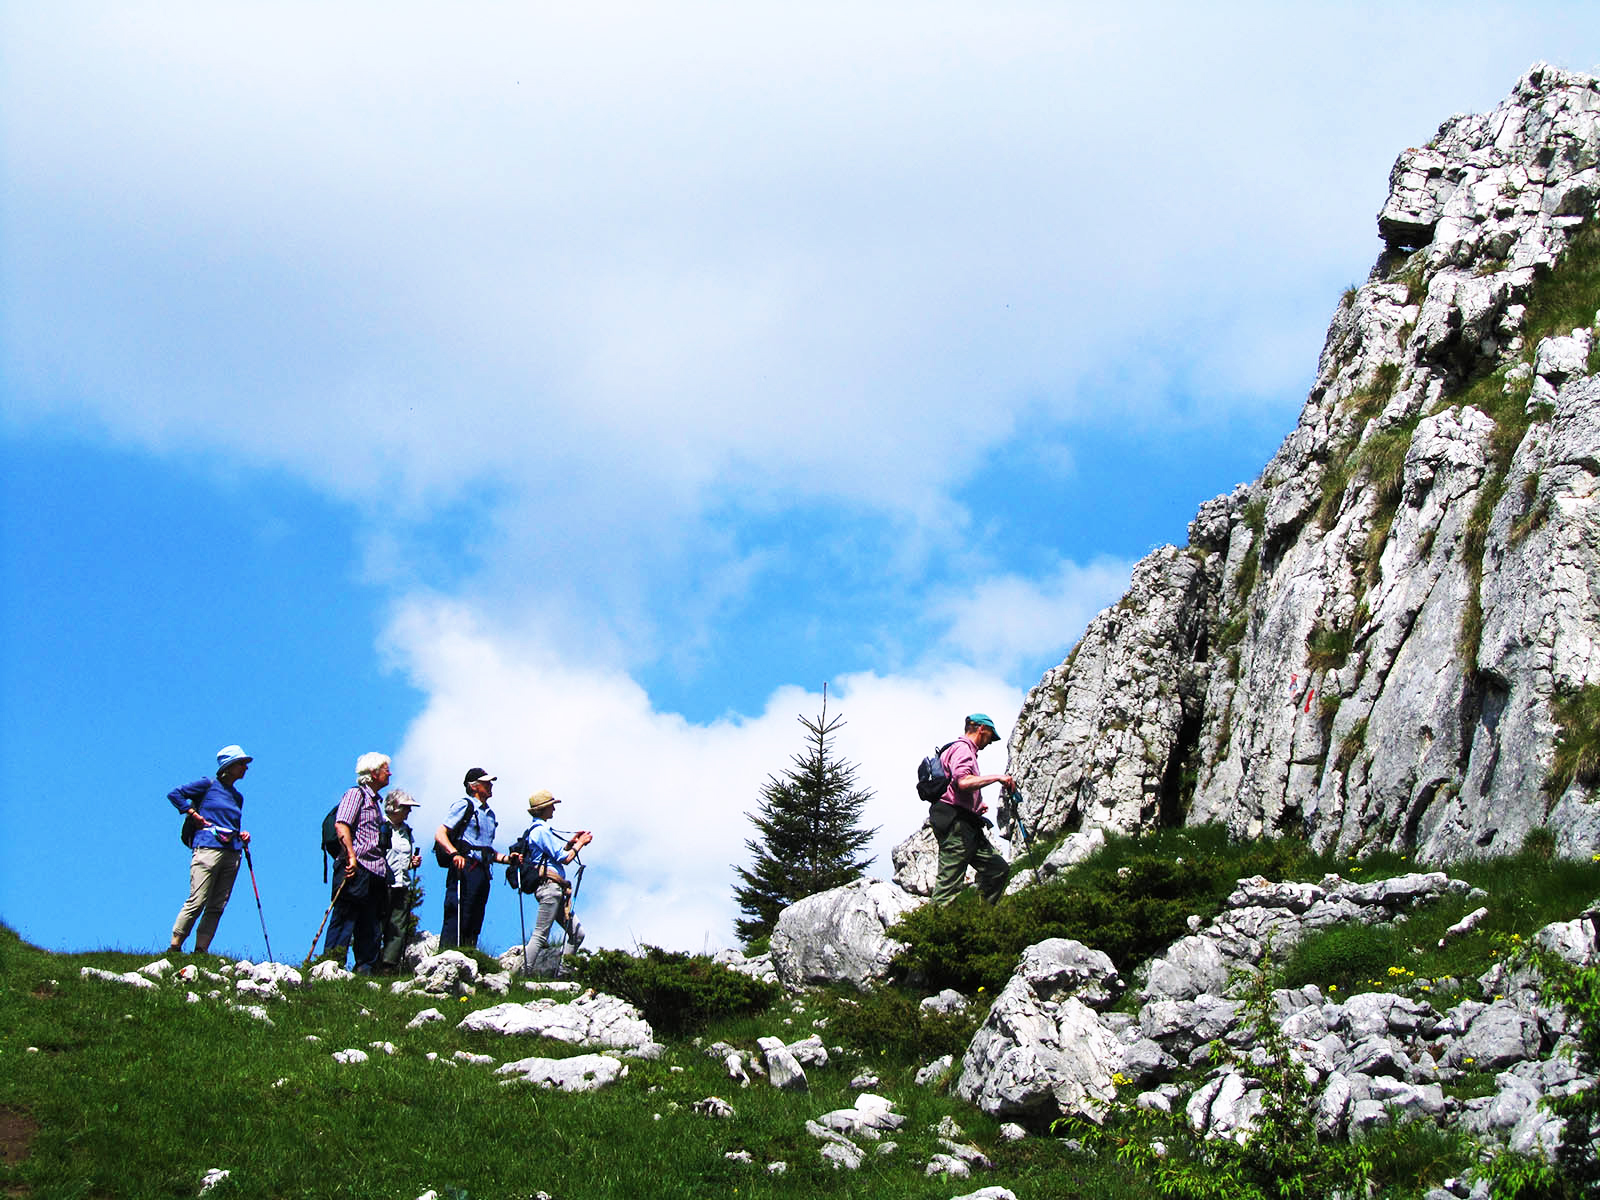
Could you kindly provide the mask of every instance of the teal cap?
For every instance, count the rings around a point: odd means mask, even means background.
[[[968,724],[973,724],[985,726],[991,729],[995,734],[997,738],[1000,736],[997,728],[994,722],[987,714],[981,713],[974,713],[967,716],[966,720]]]

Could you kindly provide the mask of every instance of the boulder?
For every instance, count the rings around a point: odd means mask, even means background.
[[[626,1075],[628,1068],[618,1058],[600,1054],[586,1054],[562,1059],[531,1057],[509,1062],[498,1068],[495,1073],[507,1077],[506,1083],[521,1082],[568,1092],[587,1092],[594,1091]]]
[[[803,1067],[781,1039],[774,1037],[761,1037],[757,1042],[769,1081],[776,1089],[792,1091],[804,1091],[808,1089],[808,1081]]]
[[[963,1057],[955,1093],[996,1118],[1028,1118],[1068,1114],[1083,1116],[1098,1123],[1116,1094],[1115,1075],[1127,1065],[1122,1043],[1092,1008],[1069,991],[1080,986],[1103,995],[1104,985],[1075,973],[1050,970],[1030,974],[1020,966],[997,998]],[[1069,954],[1056,951],[1046,956],[1049,963],[1095,954],[1075,942]]]
[[[651,1027],[633,1006],[617,997],[589,992],[569,1002],[538,998],[524,1003],[508,1002],[475,1011],[462,1020],[459,1028],[474,1032],[491,1032],[506,1036],[530,1035],[544,1037],[578,1046],[648,1051],[657,1046]]]
[[[869,981],[885,976],[891,961],[904,946],[886,935],[885,930],[924,901],[894,884],[866,878],[845,886],[809,896],[782,910],[770,939],[773,968],[785,986],[848,983],[863,989]]]

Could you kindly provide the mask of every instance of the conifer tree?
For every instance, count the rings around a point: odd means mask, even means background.
[[[858,855],[878,830],[860,828],[859,821],[871,793],[855,787],[856,766],[839,758],[832,747],[833,737],[844,722],[840,716],[828,716],[825,684],[822,711],[816,719],[797,717],[807,732],[805,747],[782,777],[770,776],[762,789],[759,811],[747,814],[760,835],[745,842],[754,859],[750,868],[735,868],[743,883],[734,890],[746,918],[736,921],[737,932],[747,947],[769,936],[783,908],[804,897],[847,884],[860,876],[871,858]]]

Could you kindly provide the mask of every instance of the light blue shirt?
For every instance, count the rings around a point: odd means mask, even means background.
[[[497,819],[487,804],[478,806],[472,796],[465,796],[452,804],[444,822],[447,830],[454,831],[471,808],[472,815],[466,822],[459,837],[453,838],[454,845],[468,858],[486,853],[492,857],[494,853],[494,841],[497,830]]]
[[[561,858],[566,852],[566,843],[551,827],[546,820],[536,819],[523,836],[531,850],[540,861],[535,865],[545,865],[558,874],[564,881],[567,877]]]

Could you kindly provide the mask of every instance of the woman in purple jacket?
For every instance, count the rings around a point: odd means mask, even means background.
[[[237,744],[220,749],[215,780],[208,776],[169,791],[168,800],[196,827],[191,844],[190,893],[173,926],[168,953],[180,953],[191,928],[199,916],[195,939],[195,953],[206,953],[231,893],[241,857],[241,848],[249,843],[249,833],[241,828],[243,797],[236,785],[253,759]]]

